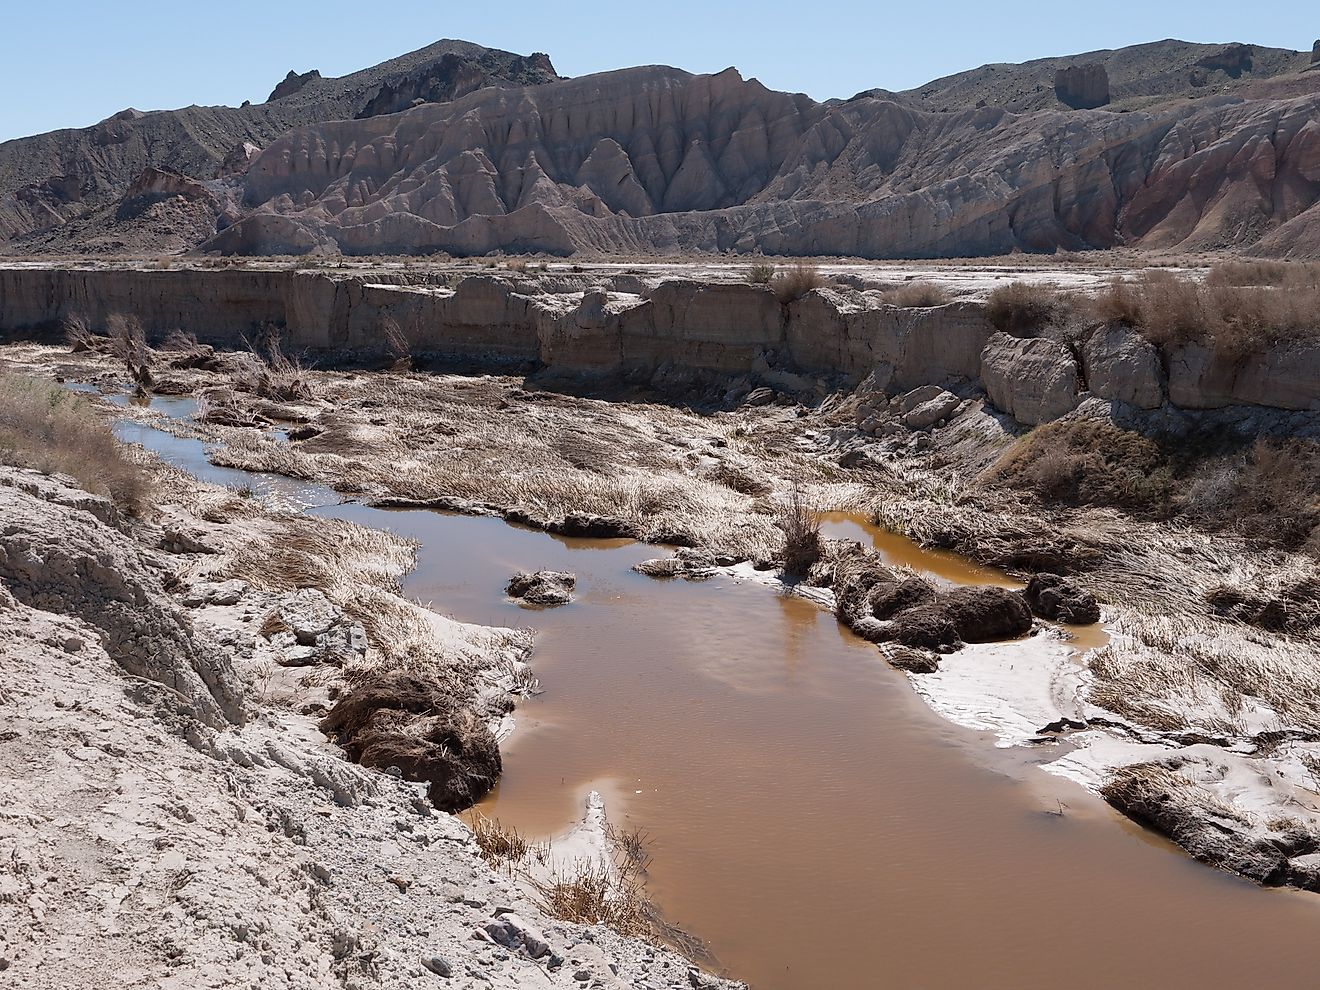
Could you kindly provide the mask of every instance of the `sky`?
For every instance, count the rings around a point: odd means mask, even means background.
[[[344,75],[448,37],[521,53],[547,52],[561,75],[578,75],[641,64],[666,64],[701,73],[733,67],[775,89],[803,92],[822,100],[874,88],[909,89],[937,77],[992,62],[1015,62],[1171,38],[1210,43],[1234,41],[1309,50],[1320,28],[1312,3],[1294,0],[1248,3],[1237,0],[1111,0],[1104,4],[1001,2],[910,2],[896,4],[809,0],[742,2],[667,0],[645,4],[588,0],[472,2],[405,0],[225,0],[201,3],[190,0],[64,0],[57,4],[11,0],[0,15],[0,140],[66,127],[87,126],[129,106],[142,110],[262,101],[288,70],[317,68],[326,76]]]

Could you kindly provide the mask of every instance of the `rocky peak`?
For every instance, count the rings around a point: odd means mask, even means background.
[[[321,73],[316,68],[301,74],[291,69],[283,80],[276,86],[267,99],[267,103],[276,101],[292,95],[298,92],[308,83],[322,78]]]

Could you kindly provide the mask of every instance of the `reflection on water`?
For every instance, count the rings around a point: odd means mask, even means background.
[[[536,628],[535,667],[546,693],[518,708],[518,729],[505,747],[505,776],[482,810],[535,837],[548,837],[576,821],[587,789],[603,790],[612,819],[642,826],[653,838],[650,890],[670,919],[709,940],[718,962],[760,990],[864,990],[918,987],[1016,988],[1060,983],[1081,988],[1314,986],[1312,936],[1320,917],[1312,898],[1291,892],[1264,891],[1196,864],[1068,784],[1024,769],[1049,751],[995,751],[987,740],[941,721],[916,698],[905,678],[813,604],[719,576],[701,584],[643,578],[628,569],[656,550],[622,541],[580,541],[517,528],[498,520],[330,504],[310,511],[395,530],[423,544],[407,591],[461,620]],[[580,597],[564,608],[528,612],[503,598],[503,585],[514,571],[544,567],[575,571]],[[892,557],[951,580],[1008,583],[1005,578],[947,556],[935,559],[847,518],[828,522],[830,534],[866,538]],[[162,456],[211,480],[200,444],[133,427]]]

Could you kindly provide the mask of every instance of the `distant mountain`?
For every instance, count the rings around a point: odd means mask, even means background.
[[[1305,53],[1235,44],[1214,46],[1168,41],[1118,50],[971,70],[905,93],[874,91],[827,103],[771,90],[730,70],[707,76],[654,65],[561,81],[545,55],[519,56],[448,41],[339,80],[292,72],[263,106],[120,115],[98,126],[0,144],[0,231],[13,238],[8,251],[208,250],[230,253],[479,253],[506,251],[666,253],[724,251],[888,257],[934,257],[1133,246],[1320,256],[1320,67]]]
[[[486,86],[536,84],[558,78],[547,55],[524,56],[484,48],[467,42],[445,40],[374,67],[339,78],[323,78],[311,72],[301,85],[288,88],[286,95],[263,104],[239,107],[193,107],[145,113],[129,108],[89,128],[62,130],[0,143],[0,241],[49,229],[113,206],[147,167],[168,168],[200,180],[213,179],[228,154],[246,142],[261,148],[291,128],[326,120],[400,110],[427,98],[450,100]]]

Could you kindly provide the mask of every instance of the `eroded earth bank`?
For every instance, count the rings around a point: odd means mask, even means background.
[[[305,482],[366,506],[423,508],[489,517],[571,538],[621,538],[662,545],[637,566],[654,580],[716,578],[763,584],[828,610],[901,672],[935,712],[1077,783],[1206,862],[1264,885],[1320,888],[1320,675],[1317,671],[1320,347],[1286,312],[1264,330],[1236,320],[1232,289],[1259,304],[1314,291],[1310,270],[1054,271],[882,268],[657,271],[640,268],[290,270],[274,263],[249,269],[15,268],[0,272],[6,387],[29,419],[44,400],[45,454],[6,439],[3,545],[6,734],[4,961],[36,986],[100,968],[193,986],[203,971],[228,984],[389,983],[431,976],[504,985],[718,985],[665,950],[548,917],[546,899],[513,868],[489,869],[467,824],[442,813],[478,800],[500,775],[495,737],[532,681],[528,633],[451,621],[400,592],[415,549],[400,537],[287,505]],[[114,471],[86,469],[101,449],[51,456],[64,408],[44,398],[55,381],[158,398],[142,405],[89,400],[75,415],[124,416],[209,447],[204,464],[289,479],[289,487],[208,486],[135,451]],[[949,585],[920,555],[901,559],[844,525],[810,533],[815,513],[836,512],[1002,575],[979,589]],[[1197,312],[1181,322],[1155,303],[1177,296]],[[186,419],[160,415],[178,397],[195,400]]]

